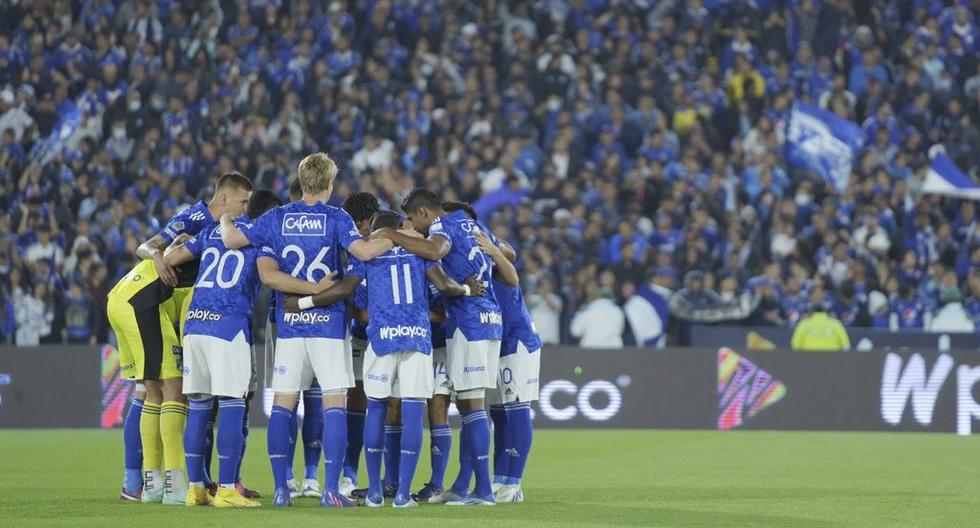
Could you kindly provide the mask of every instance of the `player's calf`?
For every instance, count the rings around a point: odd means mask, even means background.
[[[133,398],[127,413],[124,424],[124,479],[120,494],[120,499],[140,502],[143,488],[142,459],[142,444],[140,434],[140,419],[146,397],[146,392],[142,384],[137,384],[133,394]]]
[[[143,448],[143,488],[141,499],[142,503],[162,503],[164,492],[164,481],[162,473],[163,452],[160,434],[160,412],[163,399],[162,384],[157,380],[145,380],[144,384],[147,392],[140,418],[140,435]]]

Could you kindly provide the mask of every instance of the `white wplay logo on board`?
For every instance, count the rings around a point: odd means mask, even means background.
[[[881,414],[886,423],[897,425],[901,423],[910,399],[914,419],[921,425],[929,427],[932,423],[936,401],[955,365],[955,361],[949,354],[940,354],[930,372],[927,368],[925,360],[921,354],[912,354],[903,370],[901,355],[890,353],[886,357],[882,372],[881,391]],[[980,419],[980,404],[973,397],[973,387],[980,379],[980,366],[960,365],[956,370],[956,398],[957,434],[968,435],[972,433],[972,424],[974,419]]]

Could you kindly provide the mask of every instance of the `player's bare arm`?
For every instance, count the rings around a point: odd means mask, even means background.
[[[473,275],[466,278],[463,285],[459,283],[447,275],[442,267],[438,264],[429,267],[426,273],[427,277],[441,294],[447,297],[480,296],[485,294],[486,288],[482,281],[478,280],[477,276]]]
[[[163,258],[163,249],[167,247],[167,242],[161,235],[156,235],[141,244],[137,249],[137,256],[143,260],[152,259],[157,273],[164,284],[171,287],[177,287],[177,277],[173,267],[166,264]]]
[[[220,231],[223,244],[229,249],[239,249],[249,245],[250,243],[244,232],[235,225],[233,217],[229,214],[223,214],[220,219]]]
[[[445,322],[446,318],[445,310],[442,308],[430,308],[429,314],[431,323],[441,323]]]
[[[390,228],[382,228],[372,234],[372,239],[384,238],[412,253],[424,259],[436,261],[442,259],[449,251],[451,246],[448,241],[444,237],[438,236],[427,239],[414,237]]]
[[[363,262],[369,261],[379,256],[392,249],[394,244],[391,240],[379,239],[368,240],[356,240],[349,245],[348,252],[359,260]]]
[[[175,267],[189,261],[194,260],[194,256],[184,245],[180,244],[181,245],[171,246],[164,254],[164,261],[168,266]]]
[[[498,244],[497,246],[506,258],[511,262],[516,262],[517,258],[516,250],[507,242],[498,238]]]
[[[366,324],[369,322],[369,315],[367,310],[363,309],[351,308],[350,314],[352,319],[360,322]]]
[[[168,265],[175,267],[183,263],[193,260],[194,256],[184,246],[184,242],[193,237],[186,233],[182,233],[170,243],[164,252],[164,262]]]
[[[317,283],[302,280],[285,273],[280,270],[276,261],[270,257],[262,256],[257,261],[257,266],[260,278],[263,284],[277,291],[285,293],[303,295],[312,295],[333,284],[333,277],[336,272],[331,272],[324,279]]]
[[[352,295],[363,279],[355,275],[347,275],[339,282],[335,283],[312,296],[312,306],[327,306],[345,299]],[[284,300],[284,307],[285,311],[293,313],[301,311],[300,302],[300,298],[296,296],[287,296]]]
[[[475,239],[480,246],[493,260],[496,265],[495,272],[503,283],[509,286],[517,286],[519,282],[519,278],[516,269],[511,261],[507,258],[499,247],[493,243],[487,235],[481,232],[477,232],[474,236]]]

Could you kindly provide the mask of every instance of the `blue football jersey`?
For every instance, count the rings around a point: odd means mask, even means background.
[[[461,284],[471,275],[477,275],[487,286],[488,292],[482,296],[469,296],[446,299],[447,315],[451,315],[455,324],[469,341],[475,341],[491,339],[500,340],[502,335],[502,318],[499,305],[493,293],[491,281],[493,268],[492,259],[482,250],[474,239],[474,234],[481,229],[464,211],[456,211],[435,220],[429,228],[429,237],[443,237],[450,243],[450,250],[441,262],[446,274]]]
[[[908,300],[900,298],[893,303],[893,312],[898,315],[898,324],[900,328],[920,329],[924,328],[924,321],[927,308],[924,302],[917,300]]]
[[[352,296],[352,305],[359,310],[368,310],[368,295],[366,283],[362,280],[355,290]],[[353,319],[351,323],[351,337],[365,341],[367,340],[367,324],[362,322],[358,319]],[[358,271],[357,276],[364,278],[363,264],[351,255],[347,270],[349,274],[357,267]]]
[[[367,327],[367,337],[373,351],[378,356],[399,352],[416,351],[427,354],[431,353],[427,269],[435,263],[425,260],[401,248],[397,247],[365,264],[353,258],[350,273],[362,277],[367,289],[367,308],[370,318]]]
[[[432,322],[430,318],[431,339],[432,349],[446,348],[446,322]],[[429,295],[428,297],[430,312],[434,307],[445,308],[444,297],[435,287],[430,281],[429,288]]]
[[[517,342],[523,343],[529,352],[540,350],[542,343],[527,309],[521,288],[517,286],[508,286],[494,277],[494,292],[500,306],[503,320],[503,336],[500,353],[501,358],[517,352]]]
[[[275,316],[277,303],[276,302],[276,295],[275,291],[270,291],[268,305],[267,310],[267,320],[272,323],[276,323],[276,318]]]
[[[202,200],[197,203],[192,205],[173,217],[158,234],[169,244],[181,234],[197,235],[206,227],[218,221],[211,216],[206,203]]]
[[[311,206],[300,201],[287,204],[268,211],[257,220],[250,229],[244,231],[251,244],[260,248],[263,256],[273,258],[281,271],[303,280],[318,282],[334,270],[339,271],[334,280],[342,280],[342,254],[354,241],[362,239],[350,216],[341,209],[319,202]],[[317,307],[298,313],[285,313],[283,306],[283,294],[276,291],[276,319],[278,338],[309,337],[343,339],[347,332],[346,300],[324,307]]]
[[[250,246],[236,250],[229,250],[222,243],[219,224],[213,223],[196,236],[186,240],[185,247],[201,262],[185,324],[184,335],[207,335],[230,341],[243,331],[247,341],[251,344],[251,330],[252,308],[261,285],[255,262],[260,255],[259,247]],[[240,220],[235,223],[241,229],[247,229],[249,224]]]

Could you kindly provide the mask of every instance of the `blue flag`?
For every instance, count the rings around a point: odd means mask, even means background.
[[[795,103],[788,121],[785,146],[785,156],[788,164],[815,172],[833,184],[838,191],[843,191],[847,186],[853,161],[857,153],[863,146],[863,133],[857,125],[830,112],[809,104]]]
[[[53,128],[49,136],[36,143],[31,149],[30,156],[33,162],[38,162],[42,164],[48,163],[56,155],[61,153],[67,144],[67,141],[81,124],[81,112],[78,111],[74,104],[71,104],[62,115],[59,116],[59,120]]]
[[[938,153],[932,160],[930,168],[922,185],[922,192],[926,194],[937,194],[966,199],[980,200],[980,187],[976,184],[965,174],[943,153]]]

